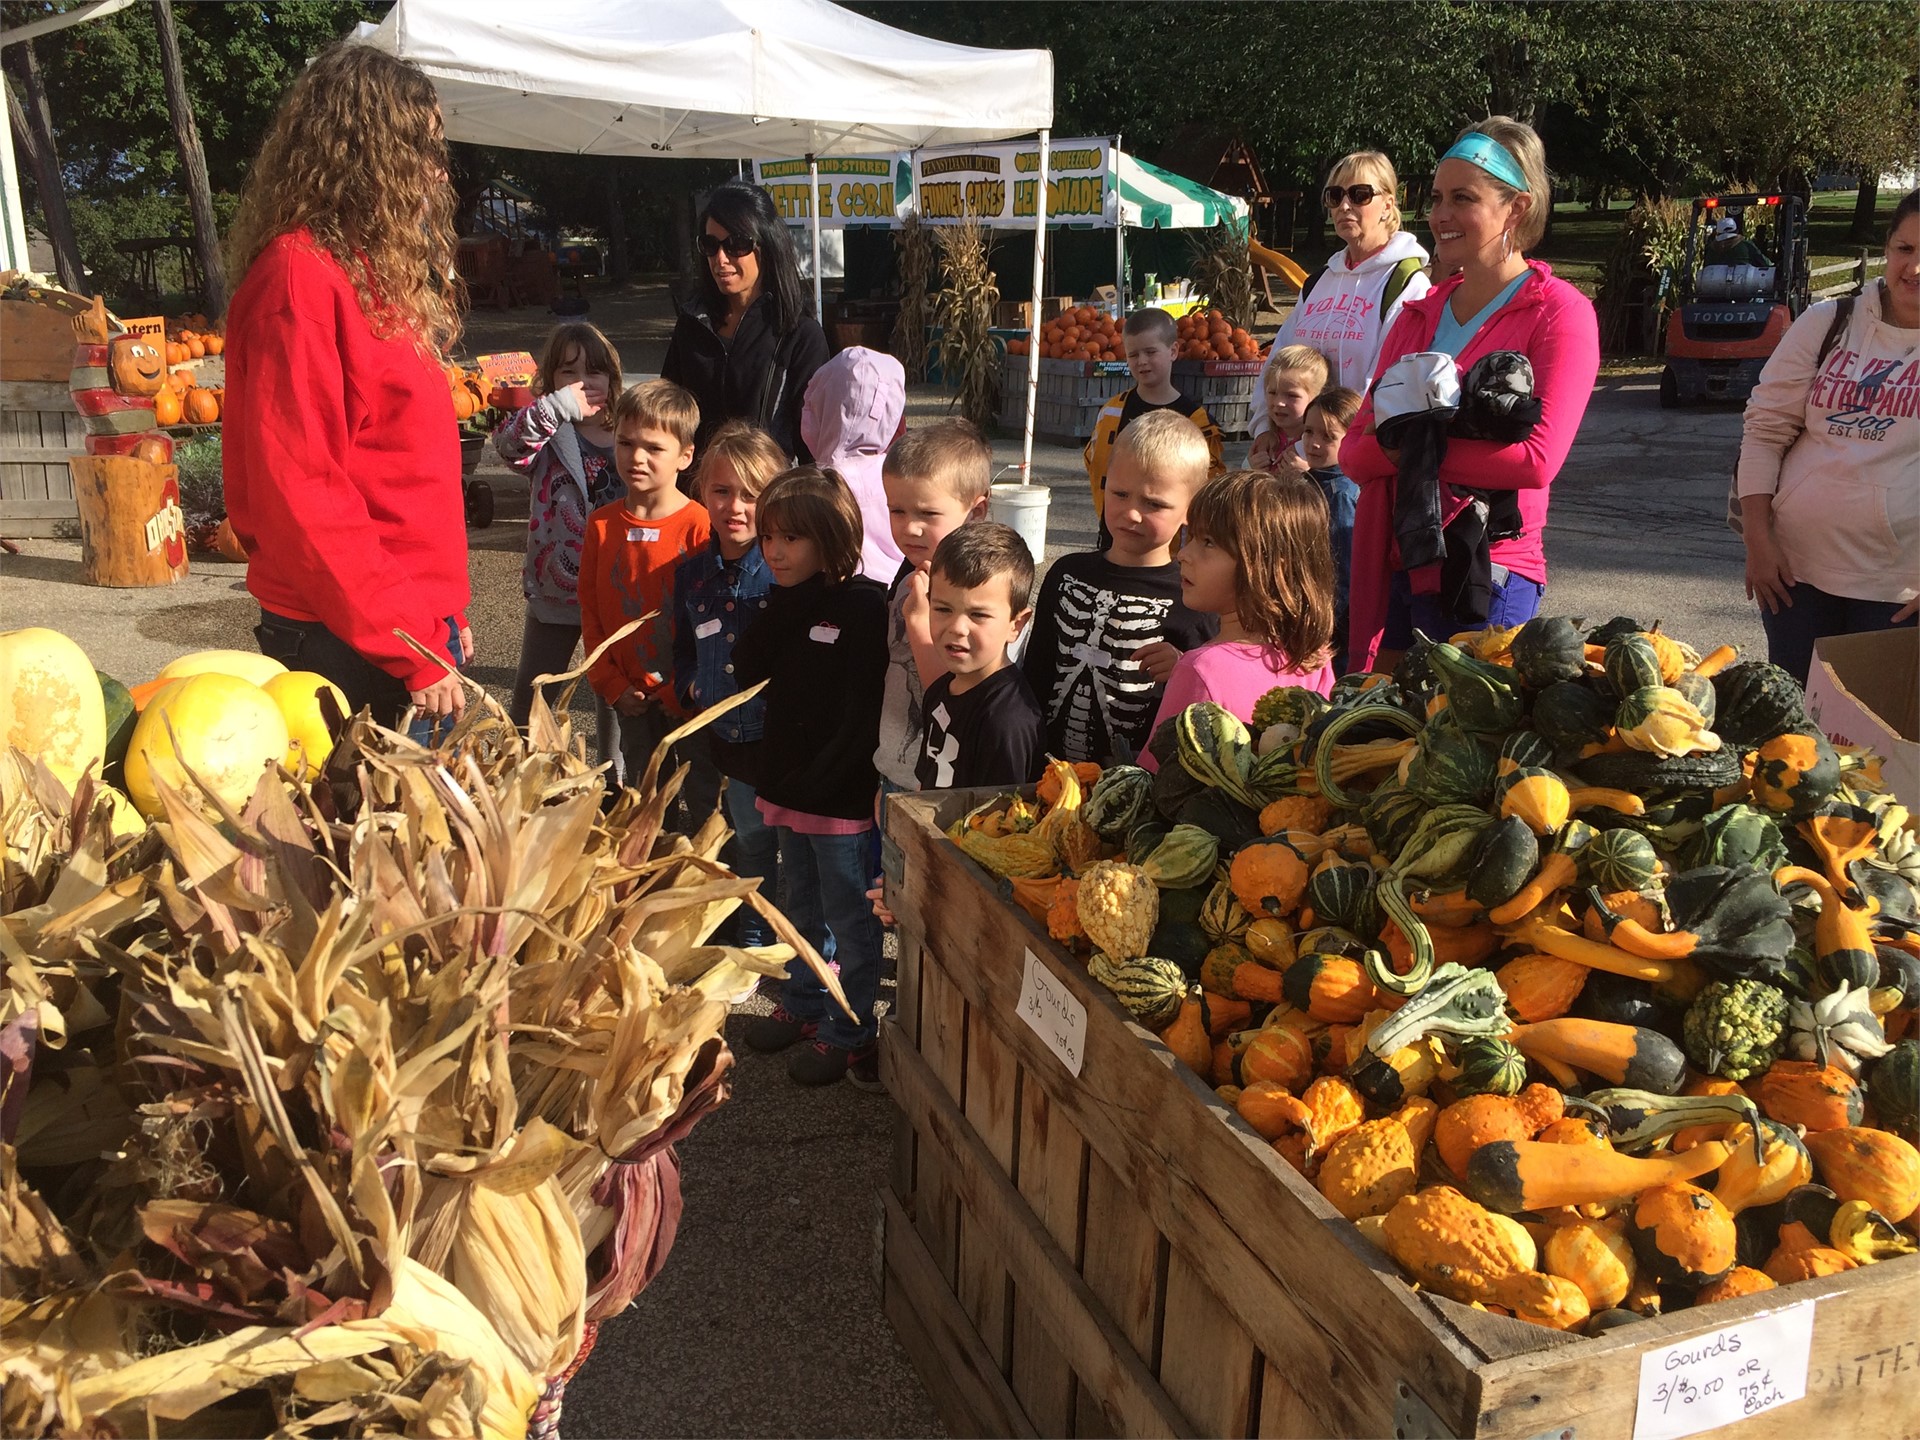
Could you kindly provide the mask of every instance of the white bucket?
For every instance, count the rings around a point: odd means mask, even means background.
[[[1049,488],[1043,485],[1014,483],[991,485],[989,504],[990,519],[1015,529],[1028,546],[1036,565],[1043,561],[1046,542],[1048,508],[1051,496]]]

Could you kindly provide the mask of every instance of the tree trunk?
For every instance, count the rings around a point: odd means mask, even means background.
[[[49,110],[32,42],[20,46],[18,67],[25,100],[15,95],[12,85],[6,87],[10,121],[32,168],[50,243],[54,252],[56,273],[63,287],[72,293],[87,294],[84,265],[81,258],[64,189]]]
[[[215,317],[225,311],[227,295],[220,253],[220,242],[204,155],[185,83],[171,0],[152,0],[168,107],[183,168],[194,227],[194,246],[205,280],[204,310]]]
[[[614,157],[605,161],[608,217],[609,277],[614,284],[623,285],[628,281],[631,271],[627,230],[622,199],[623,168],[618,158]]]
[[[1876,237],[1875,215],[1878,191],[1878,178],[1863,169],[1850,230],[1849,237],[1853,242],[1871,244]]]

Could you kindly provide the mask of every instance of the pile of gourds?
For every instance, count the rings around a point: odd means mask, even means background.
[[[1781,670],[1722,647],[1703,656],[1655,628],[1619,618],[1584,633],[1572,619],[1547,617],[1417,645],[1394,672],[1346,676],[1327,698],[1288,688],[1265,696],[1247,726],[1217,705],[1199,704],[1159,727],[1149,747],[1158,769],[1052,766],[1036,800],[999,799],[957,823],[953,833],[1151,1031],[1423,1288],[1537,1323],[1584,1332],[1913,1253],[1920,1200],[1920,896],[1920,848],[1872,753],[1833,746],[1807,719],[1801,688]]]

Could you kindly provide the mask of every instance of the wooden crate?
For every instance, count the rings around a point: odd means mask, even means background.
[[[882,1072],[899,1108],[890,1183],[881,1193],[884,1306],[952,1433],[969,1435],[1474,1436],[1628,1440],[1634,1430],[1639,1354],[1804,1300],[1817,1300],[1806,1398],[1714,1433],[1736,1440],[1843,1433],[1862,1438],[1920,1433],[1920,1255],[1595,1336],[1569,1337],[1419,1293],[1303,1180],[1155,1040],[941,833],[985,791],[896,796],[887,807],[887,889],[900,925],[898,1010],[882,1025]],[[1077,1079],[1015,1012],[1028,952],[1089,1012]]]
[[[67,459],[84,451],[85,430],[65,379],[58,381],[0,381],[0,535],[15,537],[46,537],[73,533],[77,526],[77,513]]]

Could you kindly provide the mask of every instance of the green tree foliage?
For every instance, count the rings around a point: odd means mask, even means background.
[[[188,225],[188,211],[159,68],[158,42],[150,6],[139,5],[47,36],[36,42],[82,256],[109,293],[124,281],[128,263],[113,247],[124,237],[167,234]],[[273,112],[293,77],[314,53],[375,13],[376,6],[358,0],[282,0],[278,3],[184,4],[175,6],[186,82],[202,139],[218,216],[224,222]],[[73,5],[4,0],[0,18],[9,29]],[[27,203],[38,203],[28,183]]]

